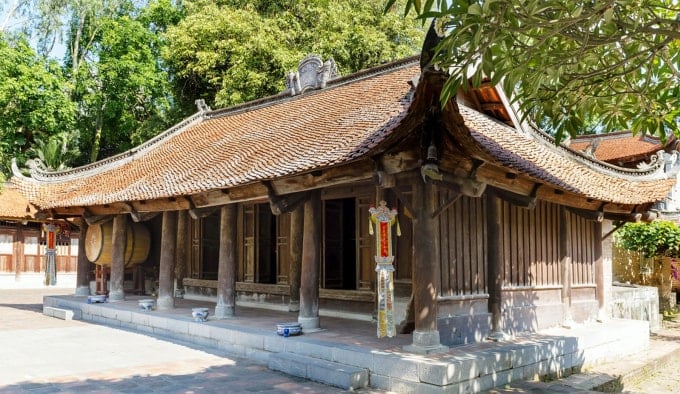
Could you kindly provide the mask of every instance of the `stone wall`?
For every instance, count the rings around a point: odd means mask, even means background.
[[[613,289],[612,312],[612,317],[616,318],[648,321],[652,332],[661,328],[661,320],[659,310],[659,297],[657,287],[623,284],[616,284],[611,288]]]
[[[640,253],[626,250],[614,245],[613,252],[613,278],[615,282],[619,282],[623,284],[629,284],[647,286],[652,286],[658,289],[658,301],[659,313],[671,309],[675,306],[675,298],[673,294],[673,286],[671,266],[676,264],[680,269],[680,262],[676,259],[665,257],[644,258]]]

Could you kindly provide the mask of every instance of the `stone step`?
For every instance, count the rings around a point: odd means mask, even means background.
[[[351,390],[368,387],[369,382],[369,374],[368,369],[347,365],[311,357],[296,354],[286,353],[276,353],[269,356],[268,368],[274,370],[341,388],[347,390]]]
[[[74,311],[69,309],[46,306],[43,306],[43,314],[47,316],[58,318],[64,320],[72,320],[77,319],[75,320],[81,319],[81,311],[79,310]]]

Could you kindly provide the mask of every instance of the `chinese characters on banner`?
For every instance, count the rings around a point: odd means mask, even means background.
[[[396,210],[387,208],[385,201],[380,201],[377,207],[371,206],[369,210],[370,215],[369,232],[371,235],[375,234],[376,244],[376,257],[375,255],[377,278],[378,306],[378,317],[377,336],[381,338],[386,336],[391,337],[395,336],[394,307],[394,288],[393,281],[394,265],[393,267],[394,257],[392,251],[392,226],[396,223],[397,234],[399,237],[400,233]]]

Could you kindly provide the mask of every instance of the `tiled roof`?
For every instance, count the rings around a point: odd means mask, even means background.
[[[36,181],[28,178],[14,177],[31,200],[42,209],[61,207],[100,205],[116,202],[147,200],[193,194],[205,191],[233,187],[310,171],[351,161],[364,155],[382,141],[407,113],[411,100],[412,87],[409,83],[420,71],[416,58],[375,69],[372,73],[363,73],[337,81],[324,89],[293,97],[282,96],[258,106],[247,105],[230,110],[207,112],[204,117],[189,121],[187,126],[119,157]]]
[[[593,153],[596,158],[603,161],[624,163],[633,160],[640,160],[647,156],[651,155],[662,149],[663,145],[658,138],[640,134],[634,136],[632,132],[617,132],[615,133],[603,134],[583,136],[579,136],[571,140],[569,147],[575,150],[583,152],[591,145],[596,144],[596,148]]]
[[[34,218],[36,211],[35,207],[31,205],[14,184],[10,182],[6,182],[2,187],[0,194],[0,218],[6,220],[30,219]]]
[[[675,181],[658,174],[640,175],[639,171],[621,169],[603,163],[599,165],[583,155],[575,154],[568,149],[556,145],[549,137],[540,135],[536,132],[522,132],[491,120],[485,115],[464,106],[459,106],[461,114],[473,137],[485,155],[484,159],[528,175],[540,183],[546,184],[590,198],[598,200],[624,204],[642,204],[663,200],[668,194]]]
[[[225,110],[201,112],[158,137],[129,152],[71,171],[49,174],[33,171],[35,179],[15,176],[14,180],[31,201],[42,209],[102,205],[118,202],[146,201],[170,197],[187,196],[208,191],[230,188],[308,172],[353,161],[374,153],[383,140],[388,145],[404,136],[391,135],[410,112],[414,92],[410,82],[421,73],[416,58],[355,74],[329,84],[327,88],[292,97],[281,95]],[[672,179],[659,179],[631,170],[615,170],[610,166],[508,126],[462,104],[459,110],[468,129],[459,127],[457,139],[469,148],[469,154],[528,175],[538,182],[594,199],[624,204],[643,204],[664,199],[673,183]]]

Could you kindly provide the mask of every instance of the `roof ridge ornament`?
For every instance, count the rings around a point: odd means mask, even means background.
[[[211,108],[206,104],[204,99],[196,99],[195,102],[196,105],[199,113],[202,113],[207,112],[211,110]]]
[[[296,72],[290,72],[286,78],[286,91],[293,96],[300,94],[309,89],[322,89],[326,87],[327,82],[340,76],[337,69],[337,66],[333,58],[329,58],[326,62],[323,62],[321,56],[310,54],[300,61]]]

